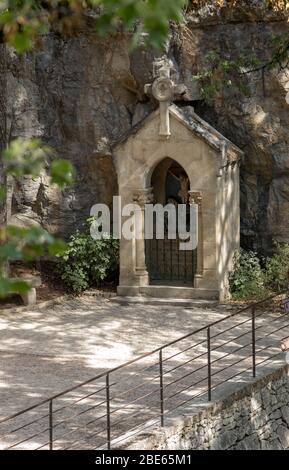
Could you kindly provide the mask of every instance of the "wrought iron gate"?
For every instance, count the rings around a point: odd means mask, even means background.
[[[148,271],[150,277],[150,281],[176,281],[181,283],[193,285],[194,277],[196,271],[197,255],[197,250],[179,250],[180,239],[168,239],[166,235],[164,239],[158,239],[146,240],[146,263]]]

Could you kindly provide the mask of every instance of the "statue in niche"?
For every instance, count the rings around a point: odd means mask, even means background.
[[[173,171],[169,170],[169,174],[171,175],[179,182],[180,186],[180,192],[179,190],[178,195],[180,198],[182,203],[184,204],[188,204],[189,198],[189,187],[190,189],[189,179],[186,175],[182,174],[181,173],[178,177]]]

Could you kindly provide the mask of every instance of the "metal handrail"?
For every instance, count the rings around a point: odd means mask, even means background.
[[[105,378],[108,373],[110,374],[128,366],[158,352],[190,337],[191,336],[207,330],[207,328],[212,327],[237,315],[246,311],[250,310],[253,306],[256,307],[271,300],[280,296],[288,292],[288,290],[279,293],[271,296],[265,299],[252,304],[237,311],[232,313],[225,317],[215,321],[205,326],[195,330],[174,340],[159,347],[149,352],[143,354],[131,360],[121,364],[104,372],[63,391],[41,401],[36,404],[26,408],[17,413],[11,415],[7,417],[0,420],[0,424],[8,420],[16,417],[20,414],[30,411],[38,407],[48,403],[52,400],[59,398],[63,395],[71,392],[83,386],[88,384],[101,378]]]
[[[0,420],[0,424],[6,423],[28,412],[40,407],[48,404],[48,412],[44,417],[48,417],[49,427],[49,449],[53,450],[53,442],[60,438],[53,437],[54,429],[59,425],[54,425],[53,420],[53,415],[58,411],[53,409],[53,401],[84,386],[101,379],[105,379],[105,383],[101,390],[104,390],[106,396],[103,402],[106,404],[106,436],[107,448],[110,449],[111,445],[111,415],[116,411],[111,409],[111,402],[114,397],[111,396],[110,390],[114,383],[109,380],[112,373],[119,371],[148,357],[158,353],[158,360],[156,364],[159,368],[159,375],[155,378],[159,378],[160,423],[163,427],[165,414],[164,405],[165,400],[164,395],[164,376],[167,372],[163,372],[163,364],[168,358],[163,358],[163,351],[168,348],[182,341],[202,332],[206,332],[206,337],[201,343],[206,344],[205,352],[180,365],[179,368],[201,356],[207,355],[207,364],[201,368],[207,367],[207,375],[202,381],[207,380],[207,385],[208,401],[212,400],[212,391],[215,387],[212,386],[212,377],[217,373],[212,373],[212,365],[217,361],[212,361],[211,354],[216,348],[212,350],[211,341],[220,334],[212,335],[211,331],[213,327],[247,311],[251,311],[251,316],[245,321],[251,321],[251,329],[245,334],[251,334],[251,342],[246,347],[251,345],[252,369],[253,378],[256,376],[256,331],[257,329],[255,323],[258,317],[255,313],[258,307],[278,297],[287,293],[288,289],[285,290],[260,301],[252,303],[238,310],[203,327],[197,329],[133,359],[99,374],[89,379],[42,400],[30,406]],[[88,397],[97,394],[97,392],[87,394]],[[229,329],[238,328],[238,324]],[[138,371],[133,374],[141,375]],[[194,347],[190,346],[185,351]],[[180,379],[185,379],[186,375]],[[231,352],[225,356],[231,355]],[[36,422],[35,420],[28,424]],[[86,399],[84,396],[81,400]],[[74,415],[77,416],[82,413]],[[197,368],[194,372],[198,371]]]

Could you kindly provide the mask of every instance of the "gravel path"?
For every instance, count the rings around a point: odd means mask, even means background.
[[[41,309],[36,308],[23,312],[0,314],[0,375],[1,418],[9,415],[116,366],[228,315],[235,307],[221,306],[215,308],[150,306],[141,304],[129,305],[119,305],[108,300],[90,295]],[[160,397],[158,353],[111,375],[111,435],[115,447],[122,446],[122,435],[129,429],[132,435],[150,419],[159,423]],[[105,384],[102,378],[54,401],[54,448],[96,448],[105,445],[106,435],[104,431],[106,425]],[[207,375],[206,330],[165,350],[163,354],[164,392],[164,409],[166,415],[171,410],[206,400]],[[242,373],[251,366],[251,322],[247,313],[225,321],[212,329],[212,386],[215,387],[235,376],[231,381],[243,382],[251,372]],[[11,423],[0,425],[0,435],[13,430],[12,434],[0,439],[3,447],[23,441],[17,448],[45,448],[48,438],[47,404],[30,412]],[[279,352],[279,340],[289,334],[289,318],[281,313],[264,312],[256,319],[257,349],[257,362],[262,363],[270,356]],[[40,420],[30,425],[26,424],[36,419]],[[279,330],[272,335],[272,330]]]

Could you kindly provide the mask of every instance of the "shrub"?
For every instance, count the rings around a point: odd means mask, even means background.
[[[76,293],[79,293],[88,288],[94,286],[99,286],[105,279],[110,278],[116,274],[118,266],[118,241],[109,236],[98,240],[94,240],[89,233],[89,227],[93,220],[88,219],[88,224],[83,232],[77,231],[71,235],[64,253],[58,256],[59,260],[58,265],[58,272],[66,287]]]
[[[234,259],[234,269],[229,278],[230,286],[230,290],[233,298],[246,300],[255,298],[259,299],[265,296],[265,275],[263,271],[257,254],[251,251],[246,251],[242,249],[236,253]]]
[[[266,268],[266,286],[275,292],[281,291],[287,288],[289,283],[288,277],[289,271],[289,244],[274,242],[274,252],[272,256],[267,258],[265,266]]]

